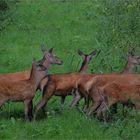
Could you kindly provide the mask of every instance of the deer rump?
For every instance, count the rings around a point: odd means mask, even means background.
[[[107,108],[105,110],[105,105],[103,108],[103,102],[109,107],[114,104],[118,102],[127,103],[129,99],[133,99],[132,100],[134,104],[137,102],[137,98],[139,101],[140,81],[140,75],[138,74],[121,74],[119,75],[109,75],[95,76],[95,78],[93,78],[93,81],[92,88],[89,94],[89,98],[91,98],[93,103],[93,106],[94,110],[93,110],[90,108],[91,111],[93,111],[97,110],[97,112],[104,112]]]

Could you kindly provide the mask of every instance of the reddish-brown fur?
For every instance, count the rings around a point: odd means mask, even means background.
[[[78,72],[80,73],[84,73],[83,74],[87,72],[89,63],[91,59],[95,54],[96,56],[96,51],[92,51],[90,54],[86,54],[79,50],[78,49],[78,53],[83,59],[83,61],[81,66]],[[56,92],[55,92],[56,94],[54,95],[58,96],[61,96],[62,100],[61,98],[61,104],[64,104],[65,99],[67,95],[71,95],[72,93],[73,97],[74,95],[75,97],[77,92],[76,89],[72,89],[73,88],[71,87],[68,88],[72,88],[70,89],[72,90],[67,90],[67,87],[65,90],[64,87],[62,93],[60,92],[56,90]],[[74,74],[75,75],[74,73],[70,73],[69,76],[69,77]],[[75,77],[71,77],[70,79],[74,78]],[[57,76],[55,77],[56,79],[57,81]],[[64,80],[67,81],[69,80]],[[74,88],[74,83],[73,86]],[[57,92],[58,92],[60,93],[56,93]],[[68,78],[68,75],[67,76]],[[69,82],[70,84],[70,81]]]
[[[138,56],[134,56],[134,49],[133,48],[129,48],[128,53],[128,57],[127,62],[125,66],[123,71],[121,73],[127,74],[132,73],[132,71],[135,65],[136,65],[140,64],[140,57]],[[96,91],[97,93],[98,91],[99,90],[95,88],[91,91],[93,92],[94,90],[94,95],[92,95],[94,99],[93,98],[94,102],[94,107],[90,107],[93,108],[89,110],[95,110],[98,106],[100,104],[100,100],[98,97],[98,93],[96,95]],[[93,87],[101,87],[105,85],[105,84],[109,84],[108,83],[107,81],[102,79],[103,80],[100,79],[96,80],[98,81],[96,85],[96,86]],[[127,105],[127,103],[123,104],[126,105]],[[89,114],[92,112],[90,111],[91,112],[87,114]],[[112,82],[111,80],[110,82]],[[99,99],[99,101],[97,100]],[[95,101],[96,99],[96,103]]]
[[[88,55],[85,55],[83,52],[79,51],[79,55],[81,55],[84,59],[83,63],[79,71],[80,72],[75,73],[59,74],[54,74],[50,75],[50,78],[47,84],[44,88],[42,100],[39,102],[35,108],[35,112],[37,113],[39,109],[44,107],[47,102],[53,95],[60,96],[61,96],[63,100],[61,101],[64,102],[65,97],[70,94],[71,94],[71,92],[75,87],[78,80],[82,74],[83,72],[84,74],[87,69],[87,65],[89,62],[92,56],[95,55],[96,52],[94,51]],[[42,82],[43,82],[44,85],[44,81],[45,79],[44,80],[40,83],[42,84]]]
[[[130,84],[127,82],[126,82],[122,84],[121,84],[117,82],[113,82],[115,83],[107,84],[103,87],[101,89],[100,87],[98,92],[100,97],[102,98],[102,102],[100,106],[97,110],[97,117],[100,117],[101,115],[101,113],[103,113],[111,106],[119,102],[123,103],[127,103],[129,99],[133,104],[134,104],[136,109],[140,110],[140,84],[138,85],[134,85]]]
[[[127,61],[122,72],[120,73],[132,73],[135,66],[135,65],[139,65],[140,63],[140,57],[139,56],[135,56],[134,53],[134,49],[133,48],[129,48],[128,52],[128,56]]]
[[[132,73],[132,71],[135,65],[136,65],[140,64],[140,57],[138,56],[134,56],[134,49],[130,48],[129,47],[128,54],[128,58],[125,66],[122,72],[120,73],[126,73],[124,74],[131,73]],[[84,95],[81,95],[87,98],[88,94],[87,96],[87,92],[88,92],[90,88],[89,85],[93,84],[92,83],[92,79],[90,82],[89,80],[93,78],[95,75],[92,75],[90,78],[89,75],[86,79],[82,79],[80,83],[79,81],[79,91]],[[79,101],[82,97],[78,94],[77,94],[73,100],[71,106],[72,107],[74,107]],[[88,105],[89,100],[87,99],[86,103],[88,104],[84,107],[84,110],[86,110]],[[102,77],[102,74],[98,74],[96,75],[101,75]],[[103,83],[100,85],[104,85]],[[104,75],[109,75],[107,74],[106,74]]]
[[[10,100],[11,101],[23,101],[25,105],[25,117],[31,120],[32,114],[32,100],[35,94],[35,92],[40,82],[46,75],[47,74],[45,70],[47,69],[43,66],[37,66],[41,63],[35,62],[32,63],[32,68],[30,76],[30,78],[26,80],[16,81],[11,81],[4,78],[1,78],[0,81],[0,106],[2,106],[5,102]]]
[[[42,107],[44,107],[46,103],[49,99],[51,96],[55,95],[59,96],[63,96],[65,97],[68,93],[69,95],[69,90],[71,93],[71,89],[76,88],[77,88],[77,85],[79,90],[82,94],[84,98],[85,97],[87,103],[87,98],[88,96],[87,91],[88,93],[91,87],[91,83],[89,83],[93,81],[87,82],[91,79],[95,76],[97,75],[93,74],[87,74],[89,75],[76,73],[72,74],[64,74],[54,75],[50,75],[50,78],[49,83],[46,88],[47,89],[45,93],[44,95],[43,93],[43,97],[41,101],[37,104],[36,109],[35,107],[36,112]],[[76,100],[73,101],[71,106],[74,106],[81,97],[81,95],[80,97],[78,93],[77,96],[78,94],[78,98],[76,98]],[[118,75],[116,74],[112,74],[112,76],[114,75]],[[109,75],[111,74],[107,74],[105,75]],[[99,75],[101,75],[100,73]]]
[[[104,86],[109,83],[116,82],[121,83],[119,84],[124,84],[124,83],[132,85],[135,85],[140,83],[140,75],[138,74],[119,74],[113,75],[115,74],[111,74],[109,75],[95,76],[92,80],[87,82],[87,83],[90,82],[92,83],[91,86],[89,94],[89,98],[90,97],[92,101],[92,105],[91,105],[89,113],[88,111],[88,115],[89,115],[98,108],[101,103],[101,98],[98,97],[100,97],[98,93],[98,89]]]
[[[30,72],[32,71],[29,70],[25,70],[27,71],[24,71],[13,73],[0,74],[0,79],[4,78],[5,79],[13,81],[22,80],[28,79],[30,76]],[[44,66],[49,67],[49,65],[53,63],[53,61],[52,63],[50,59],[50,64],[48,62],[48,57],[50,57],[49,55],[53,55],[52,52],[52,47],[48,52],[45,48],[41,48],[42,51],[44,55],[43,59],[45,60],[43,65],[46,65]],[[62,64],[62,61],[54,55],[54,56],[50,56],[52,57],[55,57],[55,64]]]
[[[30,76],[30,70],[25,71],[13,73],[10,73],[6,74],[8,73],[4,74],[0,74],[0,79],[3,78],[14,81],[28,79]]]
[[[25,107],[25,116],[30,119],[31,119],[32,115],[32,99],[34,96],[35,92],[39,85],[41,80],[45,77],[46,73],[46,71],[44,70],[48,69],[50,64],[60,64],[63,62],[57,58],[52,52],[52,49],[48,50],[50,51],[45,51],[45,53],[43,59],[35,63],[35,61],[33,64],[31,73],[29,77],[31,78],[23,79],[22,80],[18,77],[17,79],[19,78],[19,80],[15,80],[10,79],[12,76],[16,78],[17,75],[15,74],[8,74],[8,76],[6,75],[8,77],[1,76],[0,81],[0,107],[5,102],[9,100],[18,101],[24,101]],[[21,72],[20,76],[23,77],[22,73]],[[46,80],[48,79],[47,77]]]

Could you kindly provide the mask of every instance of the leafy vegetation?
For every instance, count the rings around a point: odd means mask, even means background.
[[[65,63],[61,66],[52,66],[50,73],[63,73],[77,71],[81,63],[81,59],[76,52],[78,48],[87,53],[94,49],[101,50],[98,56],[94,58],[90,64],[89,73],[121,72],[125,63],[127,55],[127,51],[129,47],[134,47],[137,55],[140,55],[140,4],[139,0],[46,0],[0,0],[0,67],[0,72],[3,73],[21,71],[31,68],[31,61],[33,57],[41,58],[40,45],[43,44],[47,44],[47,48],[54,47],[55,52]],[[116,114],[111,111],[108,113],[109,119],[106,125],[97,120],[94,116],[91,118],[86,118],[81,111],[76,110],[69,110],[68,106],[71,100],[71,96],[67,98],[64,108],[60,107],[60,101],[58,97],[53,97],[49,102],[47,107],[48,111],[48,118],[44,117],[40,111],[40,117],[38,121],[30,123],[24,121],[23,105],[20,103],[6,103],[0,111],[0,139],[18,139],[22,138],[27,139],[43,139],[47,138],[52,139],[138,139],[140,131],[140,114],[130,108],[125,111],[120,105]],[[39,91],[34,100],[34,105],[41,97]],[[138,65],[134,72],[140,72],[140,67]]]

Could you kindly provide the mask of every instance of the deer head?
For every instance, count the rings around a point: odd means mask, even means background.
[[[134,55],[135,51],[134,48],[129,48],[128,51],[128,62],[136,65],[140,64],[140,56],[136,56]]]
[[[43,65],[47,67],[50,65],[48,64],[55,64],[60,65],[64,62],[58,58],[53,52],[53,48],[52,48],[47,51],[47,49],[41,46],[41,49],[44,55],[43,59],[41,60],[44,64]]]
[[[83,61],[81,66],[79,70],[80,73],[86,73],[87,69],[88,69],[88,65],[92,57],[96,55],[96,51],[92,51],[90,54],[86,54],[84,53],[80,50],[78,50],[78,54],[83,58]]]
[[[97,51],[92,51],[91,53],[87,54],[83,53],[82,51],[78,49],[78,53],[88,64],[92,58],[92,57],[96,55]]]

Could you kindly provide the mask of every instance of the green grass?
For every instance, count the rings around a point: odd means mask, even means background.
[[[77,49],[80,49],[85,52],[88,53],[94,49],[101,50],[101,53],[91,61],[88,73],[113,72],[120,72],[125,64],[127,55],[127,49],[130,47],[134,47],[137,55],[140,55],[140,9],[139,0],[90,0],[4,0],[8,3],[9,9],[4,12],[0,10],[0,72],[3,73],[21,71],[31,68],[31,62],[33,57],[40,59],[42,56],[40,49],[40,44],[47,44],[47,48],[55,47],[54,48],[55,53],[65,62],[62,66],[52,66],[49,73],[63,73],[76,71],[80,68],[81,59],[77,54]],[[129,108],[128,112],[124,114],[123,110],[120,106],[117,114],[113,113],[109,113],[109,120],[107,124],[98,121],[94,116],[87,119],[83,113],[76,110],[69,110],[68,108],[71,98],[67,98],[66,103],[63,109],[60,106],[60,101],[58,97],[53,97],[49,102],[47,106],[48,112],[48,119],[39,112],[38,121],[30,123],[31,122],[25,122],[24,118],[23,103],[6,103],[0,111],[0,139],[70,139],[139,139],[140,134],[140,114]],[[34,105],[41,97],[38,93],[34,100]],[[133,72],[140,72],[140,67],[138,65]]]

